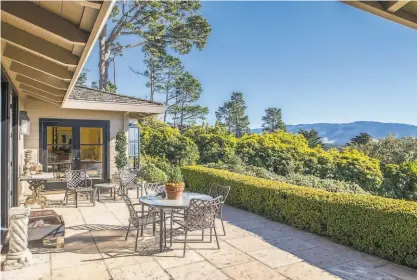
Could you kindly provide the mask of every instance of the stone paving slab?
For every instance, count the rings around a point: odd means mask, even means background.
[[[135,252],[136,230],[132,229],[125,240],[128,221],[128,211],[122,201],[104,200],[93,207],[87,202],[80,205],[78,209],[72,206],[53,209],[63,216],[66,223],[65,247],[60,249],[30,246],[33,256],[33,265],[20,270],[1,272],[1,279],[50,280],[115,279],[171,279],[175,280],[194,279],[251,279],[332,280],[337,279],[360,280],[417,280],[417,271],[335,243],[329,239],[282,224],[270,221],[258,215],[227,206],[224,209],[224,222],[226,235],[224,235],[220,220],[215,221],[220,243],[219,251],[213,235],[211,244],[207,230],[204,237],[204,243],[201,243],[201,231],[190,232],[188,239],[186,257],[182,258],[183,243],[176,243],[164,253],[158,253],[159,225],[157,229],[156,236],[152,236],[152,227],[146,227],[143,237],[138,237],[138,252]],[[135,192],[131,192],[131,199],[136,203]],[[177,236],[178,241],[183,240],[183,236]]]
[[[277,272],[265,265],[260,262],[255,261],[253,262],[247,263],[226,268],[222,270],[225,274],[234,279],[251,280],[287,280],[288,278]]]

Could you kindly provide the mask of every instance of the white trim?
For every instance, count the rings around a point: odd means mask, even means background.
[[[116,111],[137,113],[154,114],[162,114],[166,111],[166,106],[162,105],[152,105],[146,104],[142,105],[138,104],[125,104],[106,102],[94,102],[82,100],[78,100],[68,99],[65,104],[62,108],[73,109],[96,110],[107,111]]]
[[[94,44],[99,36],[101,31],[106,24],[109,16],[115,3],[115,0],[105,1],[103,2],[95,23],[81,57],[76,69],[73,77],[70,83],[63,101],[62,101],[61,107],[65,109],[68,98],[74,87],[79,75],[80,75],[82,69],[94,46]]]

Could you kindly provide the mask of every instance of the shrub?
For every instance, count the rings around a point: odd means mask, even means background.
[[[140,173],[140,178],[145,181],[147,182],[158,183],[166,183],[167,181],[167,176],[161,169],[157,168],[154,164],[150,163],[151,164],[147,164],[141,168]]]
[[[301,186],[310,187],[314,188],[321,189],[331,192],[339,192],[354,193],[369,194],[360,187],[360,186],[354,183],[341,181],[332,179],[322,179],[313,175],[307,175],[301,174],[291,173],[285,176],[276,175],[276,174],[266,169],[260,167],[252,166],[246,166],[242,164],[232,164],[221,163],[217,164],[207,164],[206,167],[221,169],[242,174],[256,177],[271,180],[293,184]]]
[[[384,180],[380,189],[379,194],[383,196],[395,198],[404,198],[410,200],[417,200],[417,161],[413,162],[407,162],[400,165],[391,164],[383,165]]]
[[[179,166],[174,166],[173,164],[167,174],[169,184],[170,183],[182,183],[183,181],[183,179],[181,169]]]
[[[362,251],[413,267],[417,267],[417,203],[408,201],[391,199],[373,196],[356,194],[334,193],[277,182],[199,166],[182,167],[187,190],[199,192],[207,192],[210,185],[214,183],[231,186],[231,190],[226,204],[254,212],[272,220],[279,221],[322,235],[332,237],[335,241],[355,248]]]
[[[216,123],[216,126],[212,127],[212,128],[204,126],[193,126],[186,131],[183,135],[192,139],[197,146],[200,154],[200,158],[199,162],[202,163],[216,162],[223,161],[231,156],[235,153],[235,149],[237,141],[236,137],[229,133],[223,129]]]
[[[333,179],[322,179],[312,175],[308,175],[298,174],[293,173],[286,176],[287,177],[280,176],[277,178],[275,180],[292,184],[300,186],[310,187],[318,189],[322,189],[331,192],[359,193],[360,194],[369,194],[360,187],[360,186],[354,183],[335,180]]]
[[[313,175],[325,179],[329,178],[359,184],[364,190],[376,192],[382,181],[382,174],[380,169],[378,160],[371,158],[356,150],[347,148],[341,151],[333,150],[325,151],[320,147],[310,148],[305,138],[301,135],[294,135],[282,131],[260,135],[247,135],[241,138],[237,146],[236,151],[244,160],[246,164],[265,168],[274,171],[276,174],[284,176],[291,173],[299,173],[309,175]]]
[[[142,121],[140,125],[141,129],[141,139],[140,144],[142,153],[154,157],[158,157],[165,158],[172,163],[187,165],[196,163],[199,158],[198,146],[189,138],[181,135],[178,129],[173,128],[164,123],[152,118],[149,118]]]

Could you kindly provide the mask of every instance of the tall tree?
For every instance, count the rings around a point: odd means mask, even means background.
[[[239,92],[233,92],[230,101],[224,103],[218,110],[215,114],[218,121],[227,127],[229,133],[233,133],[236,137],[240,137],[245,134],[250,132],[248,115],[247,117],[245,111],[247,107],[243,98],[243,93]]]
[[[173,91],[175,88],[174,84],[176,79],[183,74],[184,70],[180,59],[173,56],[167,54],[153,53],[149,51],[145,51],[145,58],[144,63],[146,70],[142,72],[135,70],[131,67],[129,68],[135,73],[143,76],[148,79],[146,86],[150,88],[150,100],[153,101],[156,93],[161,93],[165,95],[165,104],[169,109],[170,105],[170,102],[174,96]],[[166,110],[164,117],[164,121],[166,122],[167,114]]]
[[[314,129],[308,130],[300,129],[297,133],[303,135],[306,140],[307,140],[309,147],[313,147],[312,148],[319,146],[324,146],[324,144],[321,137],[319,135],[318,131]]]
[[[370,134],[366,133],[360,133],[360,134],[352,138],[351,137],[351,141],[349,145],[357,145],[362,146],[367,144],[372,140],[372,136]]]
[[[107,86],[109,66],[113,57],[121,55],[124,50],[135,47],[142,47],[151,48],[161,53],[165,53],[169,50],[182,54],[186,54],[190,52],[193,47],[201,50],[205,45],[211,28],[205,18],[198,14],[201,6],[200,1],[119,1],[114,7],[110,17],[112,22],[104,27],[99,37],[99,75],[100,73],[99,86],[101,90]],[[136,36],[137,42],[133,43],[123,44],[120,40],[120,36]]]
[[[285,131],[286,131],[286,127],[285,124],[282,119],[282,113],[280,108],[267,108],[265,111],[266,115],[261,118],[264,122],[262,126],[265,131],[272,132],[280,130]]]
[[[79,86],[86,86],[87,78],[87,74],[89,71],[88,69],[84,68],[80,74],[76,82],[76,85]]]
[[[183,132],[186,127],[192,124],[195,124],[198,119],[203,120],[208,113],[208,109],[209,108],[194,104],[199,100],[202,90],[200,83],[188,72],[186,72],[178,78],[175,83],[175,91],[174,96],[175,102],[168,111],[172,116],[175,127],[179,128],[181,133]]]

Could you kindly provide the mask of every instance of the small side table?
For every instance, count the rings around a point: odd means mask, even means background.
[[[98,201],[100,201],[100,190],[101,188],[110,189],[110,195],[113,196],[113,199],[116,200],[116,189],[117,185],[116,184],[108,183],[101,183],[93,185],[97,188],[98,192]]]

